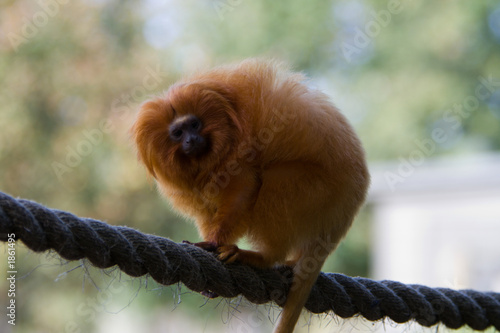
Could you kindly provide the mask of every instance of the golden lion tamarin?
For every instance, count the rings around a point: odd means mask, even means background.
[[[175,208],[194,218],[203,241],[195,245],[217,251],[219,258],[228,263],[236,261],[259,267],[270,267],[275,264],[294,265],[294,278],[275,332],[292,332],[313,285],[327,256],[333,251],[346,233],[365,198],[369,180],[363,149],[355,133],[344,117],[329,101],[324,93],[306,87],[304,75],[288,71],[287,65],[271,60],[248,59],[238,64],[223,66],[186,78],[171,86],[165,94],[143,104],[132,130],[140,159],[150,173],[157,181],[162,194],[169,198]],[[247,237],[256,251],[239,249],[235,244],[243,236]]]

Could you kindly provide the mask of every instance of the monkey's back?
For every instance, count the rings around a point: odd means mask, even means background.
[[[340,163],[349,152],[353,155],[364,157],[364,153],[358,138],[345,118],[333,105],[329,100],[328,96],[317,90],[310,89],[305,83],[306,77],[302,74],[293,72],[283,63],[274,60],[248,59],[239,64],[219,67],[205,75],[224,81],[229,86],[237,90],[234,95],[238,98],[236,102],[240,115],[245,121],[250,123],[251,130],[246,139],[263,145],[260,163],[264,165],[271,164],[279,161],[298,160],[330,166]]]
[[[251,130],[243,140],[245,146],[253,146],[258,157],[247,162],[261,174],[262,186],[254,209],[249,217],[250,236],[260,247],[267,247],[271,244],[282,244],[283,248],[296,249],[298,244],[307,243],[309,238],[320,236],[336,244],[347,231],[359,207],[364,200],[369,181],[363,148],[352,127],[324,93],[309,88],[305,83],[306,78],[301,74],[292,72],[281,62],[250,59],[236,65],[219,68],[221,78],[230,86],[238,90],[236,94],[240,117],[250,124]],[[265,221],[283,221],[273,226]],[[286,239],[282,238],[283,230],[287,230]]]

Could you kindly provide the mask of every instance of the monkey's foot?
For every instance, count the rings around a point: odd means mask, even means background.
[[[189,241],[185,240],[184,239],[182,243],[193,245],[202,249],[209,252],[214,252],[218,249],[217,245],[213,242],[205,242],[207,241],[201,242],[193,243]]]

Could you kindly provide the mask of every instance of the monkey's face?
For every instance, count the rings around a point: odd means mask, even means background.
[[[208,146],[206,138],[201,135],[203,125],[200,119],[194,115],[191,114],[175,118],[169,127],[169,136],[172,142],[179,144],[179,147],[182,152],[188,156],[197,156],[202,154],[207,151]]]
[[[211,173],[227,156],[237,144],[241,133],[241,124],[229,90],[213,82],[197,82],[193,83],[173,85],[164,96],[147,102],[142,106],[132,130],[137,146],[140,159],[154,177],[160,176],[165,179],[171,179],[181,177],[195,177],[201,172]]]

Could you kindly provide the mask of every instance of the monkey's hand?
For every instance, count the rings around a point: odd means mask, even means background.
[[[218,247],[216,252],[218,255],[219,260],[228,263],[238,262],[247,265],[260,268],[266,268],[272,266],[273,262],[267,261],[261,253],[254,251],[239,249],[237,245],[231,244],[233,245],[223,245]]]
[[[238,260],[239,255],[242,251],[236,245],[232,244],[233,245],[223,245],[217,248],[218,258],[222,261],[228,263],[232,263]]]
[[[237,245],[227,245],[217,246],[215,242],[205,241],[201,242],[193,243],[187,240],[183,240],[182,243],[192,245],[200,248],[208,252],[215,253],[217,254],[217,258],[221,261],[227,263],[232,263],[238,260],[240,253],[250,252],[252,251],[240,250]]]
[[[211,252],[216,252],[218,248],[216,244],[213,242],[208,242],[208,241],[193,243],[189,241],[185,240],[184,239],[182,243],[183,243],[195,246],[200,248],[206,251]]]

